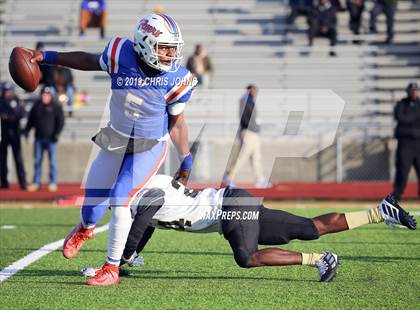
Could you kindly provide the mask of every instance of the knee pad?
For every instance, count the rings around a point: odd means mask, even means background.
[[[234,254],[234,258],[238,266],[242,268],[249,268],[248,264],[250,257],[251,259],[252,254],[251,254],[247,251],[244,249],[237,249]]]

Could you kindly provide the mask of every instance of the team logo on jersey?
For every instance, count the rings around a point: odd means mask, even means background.
[[[162,32],[154,27],[155,26],[150,25],[148,20],[147,19],[143,19],[140,23],[138,27],[138,31],[141,28],[144,32],[149,33],[156,37],[159,37]]]

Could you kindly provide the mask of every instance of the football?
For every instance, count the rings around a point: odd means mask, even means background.
[[[35,90],[39,84],[41,77],[41,72],[38,63],[31,63],[30,60],[32,57],[30,50],[20,47],[15,47],[12,52],[9,59],[9,72],[15,83],[25,90],[31,92]]]

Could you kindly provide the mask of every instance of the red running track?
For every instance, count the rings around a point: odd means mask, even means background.
[[[360,200],[381,199],[392,191],[392,184],[388,182],[353,182],[349,183],[282,183],[274,184],[273,188],[263,189],[248,188],[245,184],[237,184],[241,187],[244,187],[256,196],[263,197],[270,199],[316,199],[339,200]],[[58,201],[59,204],[67,205],[75,203],[77,198],[80,205],[84,191],[80,188],[80,184],[63,183],[59,185],[58,191],[53,193],[47,191],[47,185],[43,185],[40,191],[32,193],[20,190],[18,186],[14,184],[8,189],[0,189],[0,201]],[[403,198],[408,199],[419,199],[417,194],[418,186],[417,182],[410,182],[407,187]],[[199,189],[206,187],[214,187],[218,185],[214,184],[206,184],[192,183],[191,187]]]

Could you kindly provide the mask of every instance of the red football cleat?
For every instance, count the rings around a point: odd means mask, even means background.
[[[82,246],[87,239],[92,239],[93,231],[95,227],[88,228],[88,229],[84,228],[80,222],[67,236],[64,242],[63,247],[63,256],[68,259],[70,259],[75,256],[76,256]]]
[[[104,262],[106,263],[97,271],[95,275],[86,281],[87,286],[88,285],[97,286],[107,286],[119,284],[119,266],[113,265],[108,263],[108,262]]]

